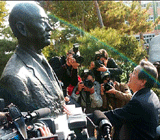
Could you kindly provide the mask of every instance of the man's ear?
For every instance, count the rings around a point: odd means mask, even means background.
[[[142,81],[141,85],[144,86],[145,85],[147,81],[146,80],[142,80]]]
[[[18,30],[23,36],[27,36],[25,24],[23,22],[19,21],[16,23],[16,26]]]

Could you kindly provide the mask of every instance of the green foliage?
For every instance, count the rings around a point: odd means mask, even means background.
[[[80,51],[83,56],[85,60],[84,64],[83,62],[84,67],[89,67],[90,63],[90,62],[94,60],[94,53],[100,49],[104,49],[108,51],[109,56],[114,58],[123,70],[123,73],[121,78],[123,83],[127,81],[129,77],[129,73],[132,71],[134,66],[139,63],[139,62],[146,54],[146,53],[142,48],[139,43],[134,36],[129,36],[120,34],[117,30],[109,28],[107,31],[105,28],[99,29],[101,28],[96,28],[95,30],[91,30],[90,35],[89,33],[84,35],[84,37],[79,37],[78,40],[80,43],[81,44]]]
[[[110,56],[121,61],[132,61],[136,63],[138,63],[140,59],[146,55],[146,53],[142,48],[139,43],[134,36],[128,36],[124,34],[122,34],[118,31],[114,29],[110,28],[107,31],[105,28],[99,29],[101,28],[96,28],[95,30],[91,30],[90,34],[85,34],[85,36],[83,37],[79,37],[78,40],[80,43],[82,47],[80,47],[81,52],[86,56],[87,60],[87,61],[91,61],[90,54],[90,52],[92,57],[94,53],[94,52],[102,48],[106,49]],[[85,63],[88,64],[88,62]],[[89,55],[88,53],[89,51]]]
[[[122,31],[120,32],[130,34],[134,33],[145,32],[152,30],[153,30],[153,27],[150,25],[154,24],[150,21],[151,22],[147,22],[148,17],[149,19],[149,15],[147,12],[148,6],[147,8],[142,10],[140,5],[139,2],[136,1],[132,2],[131,7],[127,6],[121,2],[107,1],[100,1],[100,7],[103,20],[104,24],[106,28],[111,28],[109,27]],[[130,23],[128,25],[124,22],[127,21]]]
[[[105,1],[98,1],[105,28],[100,29],[99,26],[98,17],[94,5],[93,1],[69,1],[71,2],[63,1],[46,1],[40,4],[47,10],[50,11],[51,15],[55,15],[56,18],[51,19],[55,21],[60,21],[62,27],[65,27],[65,30],[60,31],[56,31],[56,33],[51,37],[55,39],[55,44],[52,45],[44,49],[44,53],[48,59],[56,55],[65,55],[68,50],[72,47],[73,43],[77,42],[80,43],[80,51],[82,56],[84,56],[85,60],[83,64],[82,68],[89,68],[90,62],[94,60],[94,55],[95,51],[97,51],[102,48],[106,49],[110,57],[113,57],[122,68],[123,69],[123,73],[121,78],[124,83],[128,80],[129,74],[133,69],[133,68],[146,54],[141,45],[134,36],[127,36],[134,34],[132,33],[144,32],[148,31],[152,29],[152,22],[147,22],[148,17],[147,10],[149,6],[146,9],[142,10],[138,2],[133,2],[131,6],[132,7],[128,7],[121,2]],[[89,32],[87,33],[80,30],[82,28]],[[129,22],[129,25],[125,24],[125,20]],[[76,28],[79,27],[80,29]]]
[[[0,50],[0,59],[1,57],[0,62],[0,77],[1,75],[3,70],[7,62],[13,53],[14,49],[15,50],[17,43],[17,42],[10,41],[3,39],[4,40],[0,40],[0,47],[1,45]]]
[[[160,89],[156,88],[152,88],[152,90],[156,93],[160,100]]]
[[[89,29],[92,29],[100,25],[96,24],[98,23],[98,18],[96,14],[96,10],[93,1],[43,1],[42,3],[41,1],[42,8],[43,6],[46,10],[52,12],[50,13],[58,17],[62,20],[69,22],[75,26],[82,27],[84,30],[89,31]]]
[[[7,28],[3,28],[1,33],[3,34],[4,39],[7,39],[12,38],[13,41],[16,41],[17,39],[12,32],[11,28],[9,27],[5,27]]]
[[[149,31],[153,29],[153,24],[151,21],[147,22],[148,17],[149,19],[149,13],[148,15],[147,11],[149,8],[149,3],[146,9],[141,9],[140,3],[136,1],[132,2],[131,7],[127,6],[120,1],[121,2],[107,1],[98,1],[104,25],[106,28],[111,28],[119,30],[123,33],[132,34],[132,33],[145,32]],[[56,16],[60,19],[69,22],[75,26],[76,26],[83,29],[83,30],[88,31],[91,29],[95,29],[96,27],[100,27],[96,10],[95,6],[93,1],[44,1],[40,3],[46,10],[51,12],[51,14]],[[129,21],[129,25],[126,24],[125,21]]]
[[[73,27],[68,25],[67,26],[66,24],[65,29],[61,30],[62,31],[56,30],[52,31],[52,35],[51,38],[54,38],[51,43],[51,45],[46,47],[43,49],[43,53],[48,60],[52,58],[54,56],[61,56],[66,55],[67,52],[72,48],[74,43],[77,43],[77,37],[81,34],[77,34],[80,32]]]
[[[0,28],[4,27],[3,22],[5,21],[5,17],[6,17],[8,13],[7,12],[6,5],[6,1],[0,1]]]

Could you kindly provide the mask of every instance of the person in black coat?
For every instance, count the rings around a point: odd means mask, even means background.
[[[92,60],[90,67],[92,71],[93,70],[95,76],[95,80],[99,82],[100,84],[104,82],[103,81],[101,78],[102,73],[108,71],[110,72],[110,78],[112,81],[116,81],[120,82],[120,75],[122,74],[122,70],[121,69],[117,64],[114,59],[109,57],[107,51],[103,49],[98,50],[100,51],[95,52],[95,59],[94,63]]]
[[[62,83],[63,92],[65,97],[67,96],[67,87],[71,84],[72,86],[76,86],[78,82],[78,74],[77,69],[80,64],[76,62],[76,61],[73,57],[74,53],[72,49],[70,50],[69,50],[66,57],[64,56],[60,57],[56,56],[50,59],[49,62],[52,68],[55,72],[58,78]]]
[[[127,105],[122,108],[119,108],[114,110],[108,111],[104,113],[115,128],[116,131],[115,131],[113,139],[128,140],[151,140],[155,139],[156,135],[156,129],[158,125],[159,122],[158,115],[160,112],[160,104],[159,100],[157,96],[151,89],[155,83],[155,79],[156,79],[158,75],[157,70],[153,64],[148,61],[144,60],[141,60],[139,65],[135,67],[133,72],[130,74],[130,78],[128,84],[128,85],[132,90],[134,93],[132,97],[132,98]]]

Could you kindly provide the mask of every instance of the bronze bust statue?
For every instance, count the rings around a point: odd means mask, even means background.
[[[9,19],[9,23],[12,30],[14,34],[18,40],[18,45],[14,53],[8,62],[2,74],[0,81],[2,88],[8,89],[5,95],[0,95],[0,96],[6,100],[6,104],[13,103],[19,107],[21,111],[32,111],[39,108],[46,107],[50,107],[54,115],[62,113],[64,101],[62,90],[57,77],[44,56],[41,51],[44,47],[50,44],[50,32],[52,29],[48,21],[48,18],[43,8],[39,6],[36,2],[23,2],[25,3],[20,3],[14,6],[10,14]]]

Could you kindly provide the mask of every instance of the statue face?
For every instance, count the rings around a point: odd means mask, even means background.
[[[50,32],[52,29],[49,23],[49,20],[46,14],[43,9],[39,6],[33,8],[35,8],[35,9],[29,13],[30,20],[26,21],[25,26],[26,24],[26,28],[27,36],[26,36],[30,42],[35,48],[36,50],[40,50],[44,48],[46,46],[50,45],[50,36],[51,36]],[[31,13],[33,14],[30,14]]]

